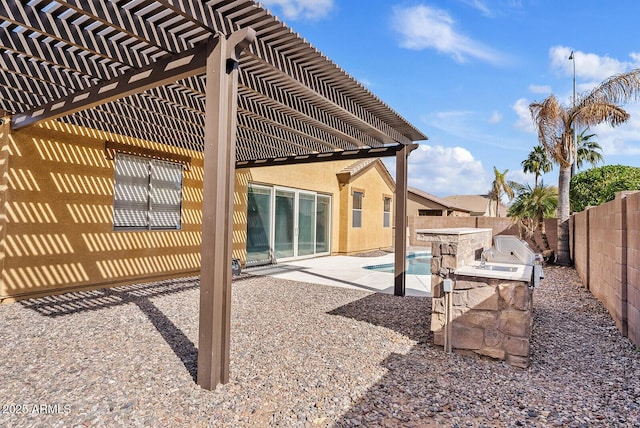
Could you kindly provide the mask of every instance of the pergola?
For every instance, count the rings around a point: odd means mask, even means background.
[[[186,149],[204,152],[204,174],[198,370],[198,383],[207,390],[228,381],[229,356],[234,168],[396,155],[395,295],[404,295],[407,158],[415,143],[427,137],[253,0],[1,0],[0,5],[0,113],[11,116],[11,127],[15,130],[40,121],[55,120]]]

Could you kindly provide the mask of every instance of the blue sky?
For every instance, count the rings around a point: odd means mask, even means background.
[[[522,172],[521,162],[538,142],[527,106],[534,100],[541,101],[553,92],[565,105],[572,102],[573,62],[568,59],[570,52],[575,51],[577,93],[588,91],[608,76],[640,67],[637,20],[640,15],[640,2],[633,0],[606,2],[599,0],[564,1],[538,0],[459,0],[437,1],[369,0],[263,0],[262,4],[429,137],[409,159],[409,185],[439,196],[486,193],[493,178],[493,168],[509,169],[508,178],[523,183],[533,183],[533,177]],[[631,115],[629,122],[615,129],[604,126],[590,129],[603,149],[604,163],[640,166],[640,103],[624,106]],[[543,178],[546,184],[557,185],[557,168]],[[394,162],[385,161],[393,174]]]

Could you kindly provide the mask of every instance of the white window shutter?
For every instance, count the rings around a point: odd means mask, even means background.
[[[183,166],[180,164],[153,160],[151,161],[149,218],[150,218],[150,229],[180,229],[181,225],[181,198]]]
[[[118,153],[116,154],[115,169],[114,202],[113,223],[115,228],[123,227],[140,228],[144,228],[148,227],[149,174],[149,161],[146,159]]]

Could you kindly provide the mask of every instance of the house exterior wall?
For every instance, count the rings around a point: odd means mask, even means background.
[[[410,192],[408,192],[407,201],[407,212],[408,216],[419,216],[419,210],[427,209],[428,210],[441,210],[442,212],[441,216],[448,216],[449,208],[437,203]],[[451,217],[468,217],[471,215],[467,212],[453,210]]]
[[[5,124],[0,138],[3,179],[6,183],[2,188],[2,221],[3,265],[0,287],[0,300],[22,298],[80,289],[119,285],[143,281],[198,274],[200,265],[202,182],[203,169],[202,154],[73,126],[53,121],[13,131]],[[183,173],[182,230],[160,231],[114,231],[112,222],[114,175],[114,161],[106,158],[105,140],[191,156],[191,168]]]
[[[243,263],[246,259],[246,246],[247,188],[249,183],[271,186],[280,186],[331,195],[331,254],[349,254],[392,246],[393,216],[392,212],[390,227],[384,229],[383,220],[384,196],[394,198],[393,184],[384,178],[386,171],[382,171],[380,166],[375,164],[356,175],[347,184],[341,185],[335,174],[355,162],[353,160],[328,162],[319,164],[305,164],[239,169],[236,174],[236,221],[233,232],[238,234],[238,240],[234,239],[234,257],[239,258]],[[362,212],[362,228],[352,228],[352,213],[353,203],[352,194],[354,190],[360,190],[364,192]]]
[[[337,196],[339,192],[339,184],[335,173],[349,164],[353,161],[337,161],[319,164],[303,164],[240,169],[236,171],[236,181],[235,190],[236,210],[234,216],[234,257],[240,259],[243,265],[246,261],[247,193],[248,185],[252,183],[267,186],[279,186],[316,192],[332,196],[331,207],[332,222],[331,241],[331,253],[337,252],[339,236],[339,201]]]
[[[430,210],[442,210],[445,212],[441,215],[446,215],[446,207],[427,200],[409,192],[408,191],[407,202],[407,216],[418,216],[419,210],[427,209]]]
[[[384,179],[385,172],[380,170],[381,166],[373,164],[374,166],[353,177],[351,181],[340,190],[341,207],[340,246],[337,253],[344,254],[350,254],[383,248],[392,247],[394,217],[393,208],[395,199],[394,190],[391,183]],[[353,192],[359,190],[364,192],[364,197],[362,203],[362,227],[356,228],[352,227]],[[390,224],[387,228],[383,227],[384,196],[392,198],[392,210]]]
[[[75,290],[107,287],[200,274],[203,168],[202,153],[167,146],[52,121],[13,131],[8,122],[0,126],[0,303]],[[236,171],[234,200],[233,257],[246,261],[247,185],[252,182],[314,191],[332,196],[332,220],[331,253],[339,253],[343,235],[345,239],[345,253],[391,246],[392,227],[383,228],[383,194],[393,195],[393,190],[379,169],[369,168],[357,175],[345,188],[359,187],[365,189],[362,230],[351,230],[351,216],[351,198],[343,198],[344,193],[335,174],[353,161],[244,169]],[[190,168],[183,173],[182,222],[180,230],[113,231],[114,161],[107,158],[105,147],[107,141],[192,157]],[[342,216],[348,216],[348,228],[342,227]]]

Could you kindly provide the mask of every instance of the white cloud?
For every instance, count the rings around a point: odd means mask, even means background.
[[[629,70],[640,66],[640,53],[630,53],[630,61],[623,61],[607,56],[602,56],[592,53],[587,53],[580,51],[574,51],[575,67],[576,76],[578,79],[587,80],[597,83],[613,75],[625,72]],[[552,69],[556,70],[564,75],[573,76],[573,60],[569,60],[572,49],[565,46],[552,46],[549,51],[549,55]],[[592,82],[587,89],[594,87]]]
[[[534,122],[533,122],[529,108],[530,101],[525,98],[521,98],[516,101],[512,107],[518,118],[515,124],[515,127],[521,130],[535,135],[537,133]]]
[[[640,106],[636,104],[625,106],[625,110],[631,115],[629,120],[624,124],[617,127],[613,128],[606,124],[599,125],[590,129],[589,133],[596,133],[594,140],[598,142],[604,151],[602,151],[605,163],[612,163],[607,160],[607,156],[636,156],[640,155]]]
[[[421,144],[409,157],[408,171],[409,177],[409,185],[439,196],[446,196],[454,194],[479,194],[486,193],[490,185],[489,177],[479,160],[475,159],[467,149],[460,147],[445,147],[438,145],[432,145]],[[395,163],[388,168],[395,174]]]
[[[523,185],[528,184],[533,187],[534,185],[535,178],[533,174],[528,174],[523,171],[523,169],[516,170],[509,170],[506,176],[507,180],[516,182]]]
[[[542,94],[549,95],[553,92],[551,86],[547,85],[535,85],[531,84],[533,85],[529,85],[529,91],[536,94]]]
[[[489,116],[488,123],[491,124],[496,124],[502,121],[502,115],[500,112],[494,111],[490,117]]]
[[[476,9],[481,12],[481,14],[487,17],[493,17],[494,13],[483,1],[479,0],[460,0],[464,3],[471,7]]]
[[[334,0],[262,0],[263,5],[267,7],[279,7],[284,18],[295,20],[301,18],[314,20],[324,18],[333,8],[334,4]]]
[[[490,48],[458,32],[455,28],[455,21],[446,11],[425,5],[420,5],[413,7],[394,7],[392,21],[394,29],[400,33],[402,37],[400,44],[403,48],[418,50],[430,48],[453,57],[458,62],[466,62],[470,57],[494,64],[499,64],[504,62],[502,55]]]

